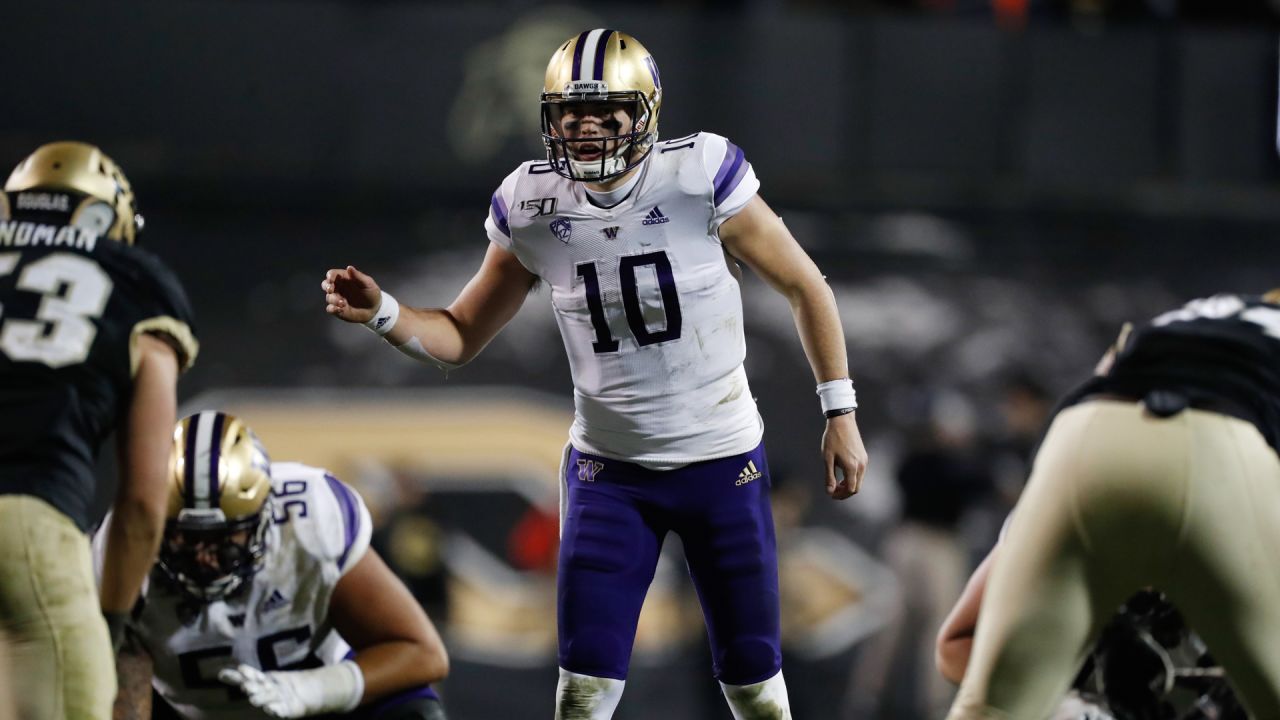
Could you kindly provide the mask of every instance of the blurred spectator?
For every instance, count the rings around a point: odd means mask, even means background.
[[[845,710],[845,718],[889,718],[905,720],[942,717],[949,705],[953,690],[939,674],[930,672],[934,634],[962,589],[970,567],[966,545],[958,533],[962,518],[970,510],[991,497],[993,486],[992,476],[976,438],[974,410],[967,399],[956,393],[941,393],[932,400],[928,428],[903,457],[897,475],[902,511],[900,524],[887,533],[883,547],[883,558],[899,579],[903,601],[896,616],[858,653]]]

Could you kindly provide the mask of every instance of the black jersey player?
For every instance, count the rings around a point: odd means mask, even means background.
[[[188,301],[176,277],[159,259],[134,245],[141,223],[130,184],[116,164],[94,145],[60,141],[42,146],[17,165],[0,194],[0,631],[7,636],[19,717],[107,718],[117,686],[108,625],[120,626],[154,560],[166,515],[165,469],[175,415],[177,375],[191,364],[197,352]],[[87,532],[99,518],[93,517],[96,459],[100,446],[114,432],[118,440],[120,476],[101,592],[96,591]]]

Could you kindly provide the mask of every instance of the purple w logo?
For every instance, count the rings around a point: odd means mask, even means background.
[[[603,228],[603,232],[608,239],[616,239],[618,232],[620,228],[617,225],[612,227]]]
[[[597,461],[586,459],[578,459],[577,462],[579,480],[585,482],[594,482],[598,473],[604,468],[604,463]]]

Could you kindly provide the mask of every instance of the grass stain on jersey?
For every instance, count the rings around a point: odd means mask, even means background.
[[[573,677],[566,683],[560,699],[560,710],[559,717],[563,720],[591,720],[592,715],[605,691],[609,681],[603,678]]]

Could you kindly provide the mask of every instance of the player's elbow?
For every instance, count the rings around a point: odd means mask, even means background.
[[[425,682],[432,683],[444,680],[450,672],[450,661],[443,643],[437,642],[424,645],[422,649],[423,664],[427,678]]]
[[[937,638],[935,649],[935,661],[938,671],[949,681],[954,684],[960,684],[967,666],[972,646],[973,636],[953,636],[945,633],[945,629]]]

